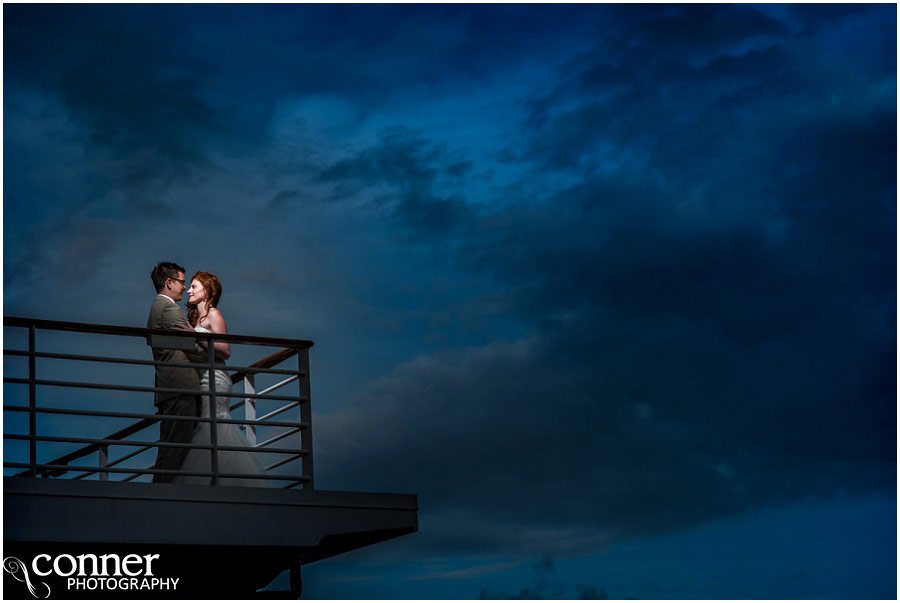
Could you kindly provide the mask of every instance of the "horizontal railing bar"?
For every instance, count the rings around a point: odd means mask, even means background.
[[[143,419],[110,435],[105,439],[122,439],[129,436],[157,423],[161,417],[155,414],[154,418]],[[298,351],[292,348],[284,348],[254,363],[251,367],[256,368],[268,368],[296,355]],[[71,461],[93,453],[97,450],[97,446],[89,445],[53,460],[53,462],[59,464],[66,464]],[[233,383],[245,377],[246,373],[237,372],[231,376]],[[245,404],[245,400],[241,400],[231,408],[237,408]]]
[[[106,467],[110,467],[115,466],[124,461],[134,457],[152,448],[151,446],[144,446],[133,451],[113,461],[107,463]],[[103,471],[99,468],[95,470],[78,476],[73,479],[78,479]]]
[[[110,468],[105,470],[111,473],[123,473],[128,474],[132,473],[143,474],[177,475],[207,477],[212,477],[212,473],[192,472],[177,470],[142,469],[126,468]],[[270,475],[246,474],[234,474],[219,473],[219,477],[243,478],[248,477],[256,479],[278,480],[282,481],[299,480],[303,480],[299,484],[310,480],[306,477]],[[46,465],[38,464],[36,467],[38,471],[49,470],[90,471],[96,468],[85,466],[51,465]],[[4,468],[31,468],[30,464],[26,463],[4,462],[3,464]]]
[[[298,459],[302,457],[295,455],[291,455],[285,459],[284,459],[266,467],[266,471],[269,471],[273,469]]]
[[[68,437],[61,436],[33,436],[35,441],[67,443],[80,443],[100,445],[143,446],[155,447],[160,446],[172,448],[182,448],[204,450],[211,450],[213,445],[202,444],[167,442],[159,441],[155,442],[124,440],[114,440]],[[308,457],[309,451],[294,449],[276,449],[239,446],[216,446],[219,451],[259,452],[282,454],[300,454]],[[3,434],[3,439],[30,441],[31,437],[24,434]]]
[[[152,334],[159,335],[189,337],[228,342],[243,343],[254,345],[275,345],[295,347],[300,349],[309,348],[314,345],[312,341],[269,337],[249,336],[234,334],[219,334],[133,327],[60,321],[4,316],[4,326],[17,327],[34,327],[38,329],[65,331],[69,331],[126,336],[145,337]]]
[[[275,352],[255,363],[250,368],[254,370],[246,371],[240,371],[231,375],[232,382],[236,383],[247,376],[255,373],[255,367],[263,367],[267,368],[275,366],[299,354],[299,349],[291,347],[287,347]]]
[[[134,423],[107,436],[105,439],[114,440],[119,440],[139,432],[157,423],[164,417],[169,417],[175,420],[185,420],[191,417],[187,417],[172,415],[154,415],[154,418],[145,418]],[[98,450],[98,445],[89,445],[66,454],[53,460],[54,464],[66,465],[71,461],[89,455]],[[16,474],[18,476],[31,474],[31,472]]]
[[[212,394],[211,390],[147,387],[104,384],[96,384],[81,382],[47,380],[4,377],[3,381],[8,383],[25,384],[35,383],[35,385],[79,388],[126,391],[164,393],[188,395],[193,394]],[[243,398],[251,397],[255,399],[291,401],[298,401],[303,402],[309,400],[293,396],[280,396],[258,395],[249,396],[242,392],[217,392],[215,396]]]
[[[237,402],[229,408],[234,411],[244,405],[247,401],[254,400],[261,395],[265,396],[267,393],[284,386],[298,379],[302,374],[298,375],[295,375],[279,383],[269,387],[259,392],[252,393],[250,392],[244,392],[245,398]],[[293,407],[298,406],[301,402],[293,402],[274,412],[276,414]],[[273,416],[272,412],[265,416]]]
[[[118,460],[113,462],[109,462],[97,468],[96,470],[81,474],[72,478],[78,480],[87,477],[96,473],[103,473],[106,467],[114,466],[124,461],[150,449],[150,446],[145,446],[124,456]]]
[[[170,362],[97,356],[43,352],[36,352],[34,357],[52,359],[63,359],[110,363],[183,368],[207,368],[209,363],[196,363]],[[293,375],[296,380],[298,371],[287,369],[256,368],[251,366],[221,365],[217,364],[216,369],[225,371],[233,370],[245,373],[259,373]],[[3,350],[4,355],[26,356],[30,355],[27,351],[9,350]]]
[[[284,481],[289,478],[294,476],[272,476],[256,474],[223,473],[221,472],[217,474],[219,478],[232,478],[266,480],[273,478]],[[194,475],[204,477],[212,477],[212,473],[195,473]]]
[[[297,380],[299,376],[295,374],[290,377],[281,381],[258,392],[255,392],[251,395],[249,395],[245,392],[246,397],[253,399],[261,395],[263,396],[275,390],[285,386]]]
[[[80,479],[102,472],[106,468],[115,466],[122,462],[150,449],[150,446],[146,446],[110,462],[102,468],[97,468],[77,476],[71,479]],[[283,459],[265,467],[266,472],[296,460],[302,458],[302,455],[294,453]],[[129,481],[139,476],[137,473],[136,475],[120,481]]]
[[[208,417],[177,415],[170,415],[108,411],[96,411],[76,409],[70,409],[47,407],[35,407],[35,412],[50,414],[66,414],[84,416],[91,416],[107,418],[132,418],[166,420],[188,420],[198,422],[211,423],[212,419]],[[215,422],[242,425],[253,425],[290,428],[297,427],[304,429],[310,426],[304,423],[284,421],[265,421],[263,417],[255,420],[237,419],[227,419],[217,418]],[[3,411],[30,412],[31,408],[24,406],[3,405]],[[144,428],[152,426],[152,423],[145,426]]]
[[[281,434],[279,434],[262,442],[256,444],[255,447],[259,448],[264,447],[270,444],[289,436],[300,432],[302,430],[298,428],[292,428],[294,429],[289,429]]]
[[[249,391],[244,393],[245,398],[235,403],[229,407],[229,411],[234,411],[245,405],[249,401],[254,401],[254,396]],[[264,416],[273,416],[291,408],[301,405],[301,401],[294,401]],[[261,418],[257,420],[262,420]]]
[[[270,417],[275,416],[292,408],[299,406],[301,402],[292,402],[280,408],[268,413],[257,419],[259,421],[264,421]]]
[[[115,466],[146,451],[151,449],[151,446],[144,446],[128,453],[125,455],[107,463],[108,464],[104,466],[110,467]]]
[[[268,479],[267,475],[252,474],[218,473],[218,477],[233,477],[260,479]],[[95,474],[105,472],[107,468],[100,468],[84,473],[72,478],[74,480],[79,480]],[[185,471],[177,475],[189,476],[212,477],[212,473],[189,472]],[[139,475],[135,475],[125,480],[117,480],[120,481],[129,481]],[[134,472],[134,469],[126,469],[125,472],[130,473]]]
[[[106,472],[123,476],[130,480],[141,475],[192,475],[215,478],[215,458],[211,472],[188,472],[179,470],[141,469],[121,467],[122,463],[152,449],[188,449],[230,452],[258,452],[287,456],[270,467],[274,468],[311,455],[311,449],[269,447],[275,443],[310,427],[308,418],[305,423],[269,420],[290,409],[309,403],[309,396],[301,386],[300,396],[268,395],[282,387],[308,376],[308,369],[301,364],[301,371],[271,368],[298,354],[305,358],[304,351],[314,345],[312,341],[264,337],[102,325],[4,316],[4,326],[23,327],[33,334],[36,329],[134,337],[140,337],[151,343],[151,335],[188,338],[186,342],[199,342],[202,349],[204,342],[229,342],[265,346],[287,346],[249,367],[220,364],[213,366],[204,362],[180,363],[151,360],[44,352],[9,349],[3,352],[10,356],[143,366],[161,366],[196,369],[200,371],[224,370],[239,371],[229,376],[233,384],[253,374],[276,374],[288,377],[281,382],[257,392],[214,392],[218,397],[236,399],[235,409],[253,400],[276,400],[287,404],[254,420],[205,418],[143,413],[106,412],[81,409],[73,410],[61,408],[4,406],[4,410],[28,413],[32,418],[32,428],[29,434],[4,434],[4,440],[31,441],[32,457],[29,463],[5,463],[3,467],[25,469],[29,475],[46,477],[65,474],[69,479],[77,472],[87,472],[73,478],[78,479],[99,474],[104,480]],[[162,420],[189,421],[283,428],[284,432],[254,446],[222,446],[176,442],[125,440],[119,438],[145,429]],[[134,423],[103,439],[62,436],[36,435],[33,423],[38,412],[98,417],[138,419]],[[125,392],[154,392],[163,396],[213,394],[211,390],[149,387],[36,378],[32,373],[29,379],[7,377],[2,380],[9,383],[37,386],[79,388]],[[53,461],[38,464],[34,456],[34,447],[37,442],[88,444]],[[289,482],[288,488],[312,481],[312,477],[217,473],[222,478],[247,478]],[[69,465],[69,461],[98,451],[102,465],[81,466]],[[109,446],[123,446],[135,449],[109,462],[105,453]]]
[[[127,440],[114,440],[102,439],[80,438],[61,436],[33,436],[35,441],[70,443],[88,443],[96,446],[107,444],[112,445],[135,446],[159,446],[173,448],[191,448],[195,447],[200,448],[205,447],[202,445],[193,446],[189,443],[163,442],[164,441],[154,442]],[[26,434],[15,434],[3,433],[3,440],[31,441],[32,437]],[[212,447],[206,444],[207,449]]]
[[[310,480],[307,478],[304,478],[296,480],[292,483],[282,487],[282,489],[289,489],[295,486],[306,482]]]

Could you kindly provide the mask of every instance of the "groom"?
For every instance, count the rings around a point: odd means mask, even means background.
[[[172,262],[159,262],[150,275],[158,295],[152,303],[146,328],[176,330],[194,332],[177,302],[181,300],[186,287],[184,268]],[[183,363],[191,362],[193,355],[189,350],[194,350],[194,339],[178,337],[162,338],[158,335],[151,335],[149,339],[155,361]],[[200,403],[199,394],[155,392],[156,414],[199,417]],[[200,390],[198,373],[194,368],[162,366],[156,365],[155,370],[155,387],[188,390]],[[197,421],[162,419],[160,423],[160,442],[191,443]],[[155,469],[176,470],[180,468],[189,448],[158,446]],[[153,482],[172,482],[173,475],[153,474]],[[160,345],[167,345],[172,347],[155,347]]]

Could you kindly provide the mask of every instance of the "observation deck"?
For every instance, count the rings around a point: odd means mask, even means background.
[[[4,555],[20,560],[30,574],[28,582],[41,598],[46,587],[51,598],[292,598],[301,596],[300,566],[417,531],[417,497],[411,494],[315,490],[314,484],[309,365],[310,341],[227,334],[189,333],[140,328],[4,317]],[[234,387],[231,392],[191,392],[230,398],[231,418],[191,418],[209,424],[212,435],[218,424],[236,424],[242,431],[247,445],[222,447],[228,451],[259,456],[265,475],[221,473],[216,460],[220,451],[214,434],[208,445],[158,443],[157,422],[170,417],[151,413],[154,393],[175,391],[152,386],[155,365],[228,372]],[[114,556],[154,556],[153,577],[179,578],[175,589],[122,590],[131,574],[103,574],[93,559]],[[230,342],[233,351],[228,365],[216,365],[210,344],[208,363],[179,364],[153,361],[148,346],[192,349],[201,340]],[[210,451],[209,472],[152,469],[158,446],[180,446]],[[4,577],[7,597],[31,598],[26,583],[7,568]],[[189,475],[202,478],[204,485],[149,482],[154,474]],[[269,487],[219,486],[222,478],[264,479]],[[289,589],[260,591],[287,569],[290,573]],[[71,584],[74,579],[89,580],[93,575],[113,588],[88,588],[91,583]],[[266,346],[276,351],[256,360]],[[88,568],[72,565],[87,559]]]

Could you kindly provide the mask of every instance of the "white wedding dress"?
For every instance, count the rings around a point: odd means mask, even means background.
[[[236,474],[265,475],[265,469],[259,458],[260,452],[219,450],[217,454],[219,475],[230,473]],[[236,423],[217,424],[217,446],[232,446],[249,447],[250,445]],[[190,449],[181,467],[181,471],[200,472],[211,472],[211,451],[207,449]],[[256,478],[235,478],[219,477],[218,484],[226,486],[259,487],[270,487],[268,480]],[[210,445],[210,423],[200,422],[191,442],[192,445]],[[232,419],[229,410],[232,397],[220,396],[216,398],[216,419]],[[216,392],[232,392],[232,383],[228,374],[221,370],[215,370],[215,384]],[[171,483],[209,485],[211,478],[200,476],[176,475]],[[209,395],[202,395],[201,417],[210,417]],[[200,385],[201,390],[209,390],[209,370],[203,370]],[[195,331],[209,333],[207,329],[197,326]]]

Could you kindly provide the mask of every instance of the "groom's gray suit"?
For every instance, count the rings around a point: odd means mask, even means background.
[[[171,329],[177,325],[190,328],[182,308],[166,295],[159,294],[152,303],[147,323],[147,328],[162,329]],[[200,394],[181,394],[156,392],[155,399],[158,414],[198,417],[200,409]],[[197,370],[192,368],[156,366],[155,375],[155,386],[159,388],[169,388],[193,390],[200,390],[200,384]],[[190,443],[197,425],[196,421],[164,419],[160,421],[160,442]],[[166,447],[157,448],[156,469],[180,469],[188,450],[188,448]],[[198,361],[195,354],[179,349],[152,347],[154,361],[186,363]],[[155,474],[152,482],[172,482],[172,475]],[[185,343],[193,344],[192,340],[187,338],[183,338]]]

